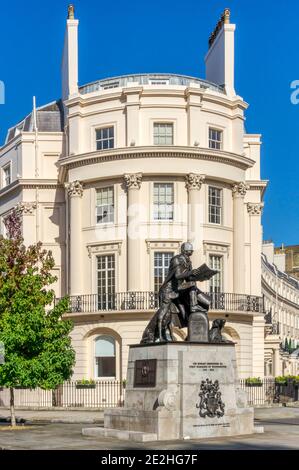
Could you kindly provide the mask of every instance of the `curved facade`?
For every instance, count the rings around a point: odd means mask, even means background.
[[[261,291],[262,201],[267,182],[260,179],[260,134],[250,135],[244,132],[244,114],[248,105],[234,91],[233,42],[234,26],[224,16],[206,56],[207,80],[172,74],[140,74],[101,80],[78,88],[77,20],[68,19],[62,77],[63,87],[63,107],[56,105],[40,108],[32,114],[9,131],[6,143],[0,150],[0,160],[2,169],[1,210],[2,219],[17,204],[22,211],[25,242],[41,240],[55,254],[57,279],[56,296],[71,295],[72,308],[68,315],[74,322],[73,340],[77,355],[75,377],[120,378],[125,376],[129,344],[139,342],[144,328],[157,307],[157,292],[166,274],[170,258],[179,251],[181,243],[189,239],[194,245],[193,266],[204,262],[219,270],[219,275],[211,282],[200,286],[212,296],[211,319],[223,317],[227,320],[225,334],[236,342],[240,377],[264,376],[264,311]],[[176,331],[177,338],[183,340],[184,332]],[[221,43],[225,49],[224,58],[218,60],[222,50]],[[7,176],[6,167],[10,167],[10,181]],[[44,122],[42,130],[37,127]]]

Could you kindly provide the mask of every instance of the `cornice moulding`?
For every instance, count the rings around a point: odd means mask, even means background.
[[[94,254],[112,251],[113,252],[117,252],[120,256],[123,242],[123,240],[114,240],[112,241],[104,241],[88,243],[86,246],[88,252],[88,256],[90,259],[93,254]]]
[[[1,147],[0,148],[0,158],[6,154],[8,152],[14,147],[20,146],[22,142],[22,135],[20,134],[19,134],[13,138],[13,139],[6,143]]]
[[[134,94],[139,94],[139,97],[146,96],[181,96],[185,99],[191,94],[201,95],[203,100],[223,105],[232,109],[238,107],[239,107],[245,110],[248,108],[249,104],[243,101],[241,97],[237,96],[230,98],[226,95],[210,89],[208,88],[196,88],[177,85],[170,85],[162,88],[152,87],[148,85],[143,86],[120,88],[116,91],[107,93],[106,90],[98,90],[89,94],[79,94],[65,101],[65,104],[69,109],[77,105],[84,107],[99,102],[108,101],[117,99],[121,100],[123,95]]]
[[[103,152],[99,151],[64,157],[59,160],[60,168],[64,168],[69,169],[96,163],[101,163],[109,161],[113,161],[129,159],[147,158],[179,158],[205,160],[215,161],[221,163],[234,166],[245,170],[252,167],[255,163],[254,161],[244,156],[228,152],[218,151],[211,151],[207,149],[187,147],[156,147],[151,146],[147,147],[140,147],[115,149]]]
[[[147,252],[149,255],[151,251],[157,249],[179,250],[180,247],[182,243],[182,239],[170,239],[166,240],[160,239],[146,239],[145,241],[147,248]]]
[[[59,188],[62,189],[64,188],[63,184],[60,183],[56,180],[39,180],[31,179],[25,180],[19,179],[17,180],[16,180],[10,185],[0,190],[0,198],[18,189],[34,189],[38,187],[40,189],[55,189]]]

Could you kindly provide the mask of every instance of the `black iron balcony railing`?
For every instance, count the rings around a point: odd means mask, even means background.
[[[153,292],[125,292],[102,295],[93,294],[73,296],[70,297],[70,313],[79,313],[105,311],[127,311],[134,310],[141,311],[156,310],[159,305],[159,298],[157,293]],[[211,301],[210,311],[217,311],[240,312],[249,312],[264,313],[263,298],[254,296],[225,293],[209,293]]]

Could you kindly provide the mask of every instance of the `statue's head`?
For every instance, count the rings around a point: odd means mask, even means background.
[[[187,242],[186,242],[181,245],[181,253],[186,255],[187,256],[192,256],[194,250],[193,249],[193,245],[191,243]]]

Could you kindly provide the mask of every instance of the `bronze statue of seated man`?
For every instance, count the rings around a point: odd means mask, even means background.
[[[193,248],[192,244],[187,242],[181,246],[181,253],[173,257],[170,262],[168,274],[164,282],[159,291],[160,307],[148,325],[143,335],[141,343],[161,342],[166,341],[166,342],[173,341],[173,337],[171,331],[172,314],[177,312],[181,329],[188,326],[188,320],[190,315],[197,312],[205,313],[207,315],[209,307],[209,298],[202,293],[196,286],[196,281],[209,279],[217,273],[204,265],[197,269],[193,270],[190,257],[193,255]]]

